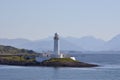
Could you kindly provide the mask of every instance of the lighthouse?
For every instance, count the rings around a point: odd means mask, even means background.
[[[54,52],[56,55],[60,55],[59,44],[59,36],[56,32],[55,34],[54,39]]]
[[[70,58],[74,60],[76,60],[75,57],[71,57],[68,55],[66,55],[60,52],[60,45],[59,40],[60,42],[59,38],[60,40],[58,33],[55,33],[53,38],[54,42],[54,47],[53,45],[54,49],[53,54],[50,54],[46,52],[44,53],[43,54],[41,59],[41,55],[36,57],[35,59],[37,62],[41,62],[45,60],[49,60],[51,58]]]

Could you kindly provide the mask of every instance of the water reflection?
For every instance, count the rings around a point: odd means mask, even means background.
[[[52,78],[56,80],[57,78],[58,80],[59,70],[61,68],[56,67],[54,68],[53,69],[53,73]]]

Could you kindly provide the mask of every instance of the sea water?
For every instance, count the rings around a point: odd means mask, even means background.
[[[0,65],[0,80],[120,80],[120,54],[83,54],[85,55],[81,54],[83,55],[78,55],[77,58],[78,60],[91,63],[95,63],[100,65],[99,67],[89,68],[60,68],[44,67],[26,67],[16,66],[12,66]]]

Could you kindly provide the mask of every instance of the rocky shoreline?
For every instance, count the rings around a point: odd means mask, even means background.
[[[20,61],[22,62],[18,61],[11,61],[3,59],[0,59],[0,64],[3,65],[9,65],[22,66],[39,66],[52,67],[96,67],[99,65],[85,63],[83,62],[48,62],[44,61],[40,63],[36,62],[24,62]]]
[[[85,63],[83,62],[63,62],[65,63],[58,62],[54,62],[44,63],[43,61],[42,66],[56,67],[97,67],[99,65]]]

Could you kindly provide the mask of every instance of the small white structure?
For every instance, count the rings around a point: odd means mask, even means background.
[[[35,59],[37,62],[41,62],[45,60],[47,60],[51,58],[51,55],[47,53],[43,53],[43,54],[36,57],[35,58]]]
[[[34,59],[38,62],[42,62],[42,61],[50,59],[51,58],[43,57],[37,57]]]
[[[76,60],[75,57],[69,57],[73,60]]]

